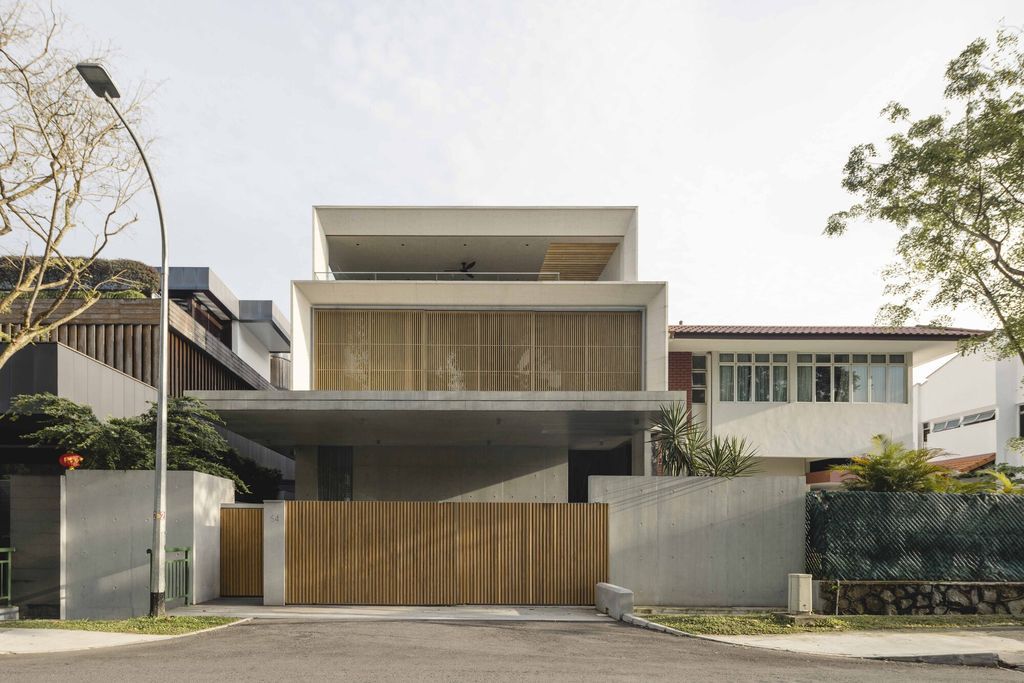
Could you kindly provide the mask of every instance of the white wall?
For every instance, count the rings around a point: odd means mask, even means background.
[[[65,474],[64,572],[66,579],[65,618],[122,618],[145,615],[149,609],[149,561],[146,550],[151,547],[154,472],[145,470],[124,471],[76,470]],[[220,504],[234,502],[233,483],[225,479],[195,472],[171,471],[167,478],[167,545],[193,547],[193,596],[197,603],[219,596],[219,554]]]
[[[781,607],[786,604],[787,573],[804,571],[804,547],[805,485],[802,477],[749,477],[730,479],[695,477],[620,477],[592,476],[589,480],[589,501],[609,504],[609,582],[634,590],[636,604],[693,607]]]
[[[232,351],[261,375],[269,381],[270,377],[270,353],[264,344],[243,324],[233,320],[232,325]]]

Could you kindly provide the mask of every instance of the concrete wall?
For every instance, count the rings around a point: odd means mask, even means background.
[[[634,591],[637,605],[782,607],[786,604],[787,573],[804,571],[804,499],[806,488],[801,477],[753,477],[730,479],[691,477],[593,477],[589,481],[589,501],[609,503],[610,582]]]
[[[355,500],[411,500],[477,502],[566,502],[568,487],[568,452],[562,449],[526,448],[480,448],[434,447],[418,448],[361,446],[353,450],[353,496]]]
[[[149,606],[149,561],[146,550],[151,547],[153,471],[114,471],[76,470],[65,475],[65,565],[66,585],[65,612],[67,618],[122,618],[147,614]],[[193,547],[193,595],[197,603],[219,596],[219,509],[221,504],[234,502],[233,486],[230,481],[199,472],[168,472],[167,505],[167,545]]]
[[[11,547],[15,548],[13,563],[12,603],[20,607],[22,617],[60,618],[61,577],[61,476],[40,476],[12,475],[10,481],[10,503]]]
[[[270,368],[270,353],[262,341],[244,325],[236,321],[232,321],[232,349],[241,359],[269,381],[271,377]]]

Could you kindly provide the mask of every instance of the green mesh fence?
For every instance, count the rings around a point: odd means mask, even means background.
[[[1024,496],[848,492],[810,492],[806,499],[806,570],[817,579],[853,580],[1024,581]]]

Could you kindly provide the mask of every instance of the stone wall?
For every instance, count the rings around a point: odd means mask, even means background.
[[[1024,583],[936,582],[841,582],[839,588],[839,614],[904,615],[984,614],[1024,614]],[[820,581],[820,613],[835,614],[836,582]]]

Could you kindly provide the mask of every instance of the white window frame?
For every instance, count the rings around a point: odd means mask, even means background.
[[[794,385],[797,392],[792,399],[799,403],[816,403],[838,405],[860,405],[867,404],[890,405],[906,405],[909,401],[909,390],[908,383],[910,376],[908,361],[909,353],[831,352],[817,352],[804,350],[792,354],[795,360]],[[890,367],[903,367],[903,401],[889,401],[888,380]],[[865,366],[866,370],[866,401],[854,400],[853,366]],[[835,379],[835,367],[844,367],[848,369],[848,382],[847,391],[848,401],[835,401],[836,384]],[[872,367],[885,367],[885,375],[883,392],[886,397],[884,401],[872,401],[873,388]],[[817,367],[829,367],[829,401],[819,401],[817,397]],[[799,367],[811,367],[811,401],[799,400]],[[819,361],[818,356],[829,355],[829,362]],[[849,360],[837,362],[835,356],[846,356]],[[854,360],[856,356],[863,356],[867,359],[863,362]],[[811,361],[801,361],[800,356],[811,356]],[[879,356],[885,356],[885,363],[875,360]],[[902,357],[902,361],[892,361],[893,357]]]
[[[792,402],[792,373],[790,369],[792,353],[786,352],[756,352],[752,351],[734,352],[717,352],[716,357],[717,394],[715,401],[723,403],[750,404],[780,404]],[[756,368],[765,366],[769,368],[768,377],[768,385],[769,396],[768,400],[756,400]],[[775,367],[786,367],[786,400],[775,400]],[[739,367],[751,367],[750,373],[749,400],[738,400],[739,386]],[[733,368],[732,375],[732,399],[721,399],[722,375],[721,368],[724,366]],[[739,361],[739,355],[750,355],[750,361]],[[768,361],[757,361],[759,355],[768,355]],[[731,356],[731,360],[722,360],[723,355]],[[786,360],[777,360],[781,356]]]

